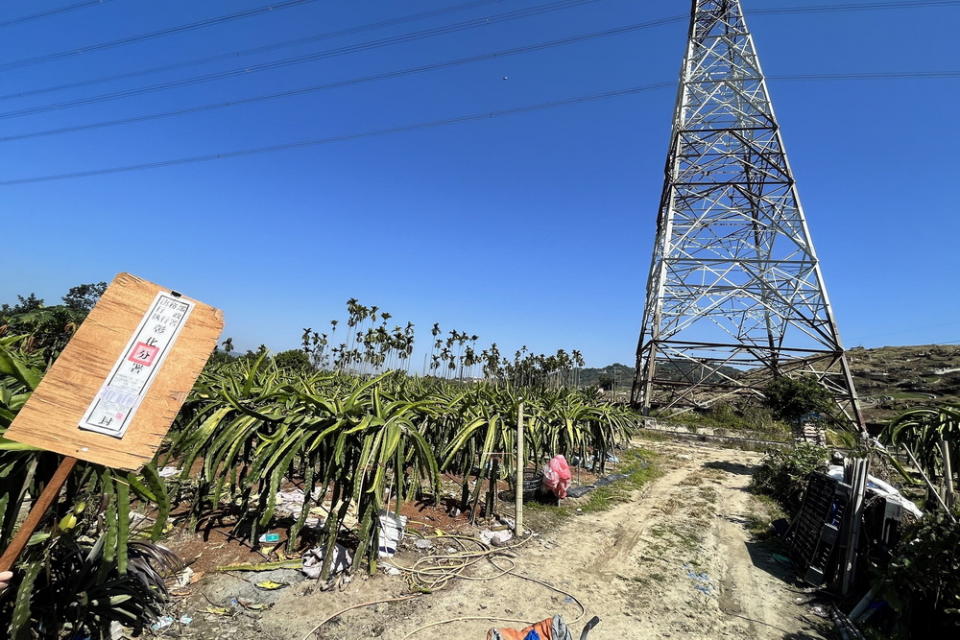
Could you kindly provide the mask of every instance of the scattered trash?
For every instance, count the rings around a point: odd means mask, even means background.
[[[585,495],[596,488],[594,485],[586,485],[572,488],[567,491],[567,496],[573,498],[577,498],[581,497]]]
[[[695,571],[688,565],[684,565],[687,569],[687,575],[694,583],[694,589],[708,596],[713,595],[714,591],[714,586],[708,573]]]
[[[819,617],[829,619],[830,617],[830,612],[824,607],[820,605],[814,605],[810,610],[813,614]]]
[[[543,467],[543,485],[553,493],[557,497],[561,499],[567,497],[567,490],[570,484],[571,478],[571,471],[563,455],[556,455],[548,464]]]
[[[414,546],[418,549],[423,550],[428,550],[432,548],[433,544],[431,540],[424,538],[420,538],[414,542]]]
[[[676,457],[681,460],[683,460],[687,461],[692,460],[692,456],[688,454],[678,454]]]
[[[295,488],[290,490],[278,491],[275,496],[276,504],[276,509],[278,513],[292,515],[298,517],[302,511],[306,496],[302,489]],[[324,517],[327,512],[321,506],[316,506],[309,509],[308,516],[305,520],[305,525],[309,527],[320,527],[325,521]],[[315,500],[319,498],[320,494],[320,489],[316,488],[312,494],[312,499]]]
[[[152,631],[159,631],[168,627],[172,625],[174,621],[172,617],[165,615],[157,619],[150,627]]]
[[[867,475],[866,489],[873,494],[886,498],[888,502],[900,505],[903,508],[919,519],[923,517],[922,511],[911,501],[905,498],[896,488],[872,475]],[[844,467],[841,465],[832,465],[828,467],[827,475],[836,480],[844,481]]]
[[[204,612],[220,616],[228,616],[232,614],[231,610],[225,607],[217,607],[209,606],[203,610]]]
[[[490,629],[487,634],[487,640],[572,640],[573,635],[561,616],[557,615],[520,630],[508,629]],[[585,640],[590,632],[600,621],[599,617],[594,616],[584,627],[580,636],[580,640]]]
[[[392,566],[385,566],[385,574],[392,576],[397,576],[402,575],[402,571],[396,567]]]
[[[303,574],[310,578],[319,579],[321,575],[324,555],[324,551],[322,547],[316,547],[304,553],[301,570]],[[352,562],[351,556],[349,550],[337,543],[334,553],[334,557],[331,564],[330,575],[335,575],[346,571],[350,566]]]
[[[256,587],[266,590],[276,590],[288,586],[288,583],[281,583],[269,580],[256,583]]]
[[[164,466],[158,471],[158,475],[162,478],[172,477],[180,473],[181,469],[176,467],[170,466]]]
[[[606,486],[620,480],[628,478],[627,474],[612,474],[599,479],[596,483],[596,486],[599,487]]]
[[[480,532],[478,537],[485,543],[492,546],[500,546],[504,544],[514,537],[511,531],[505,529],[501,531],[493,531],[489,529],[485,529]]]
[[[258,539],[259,542],[264,543],[276,543],[280,542],[282,538],[279,533],[267,533],[261,535]]]
[[[192,568],[186,567],[176,575],[176,586],[180,588],[188,586],[191,582],[194,572]]]
[[[399,542],[403,537],[408,518],[386,510],[381,510],[379,514],[380,532],[378,554],[379,558],[389,558],[395,555]]]
[[[193,619],[192,617],[185,615],[184,615],[179,618],[179,621],[181,624],[188,625],[192,623]]]

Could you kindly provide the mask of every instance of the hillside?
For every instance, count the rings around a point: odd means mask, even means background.
[[[960,403],[960,345],[919,345],[915,346],[884,347],[872,349],[856,348],[847,351],[857,390],[861,398],[866,418],[871,421],[885,420],[908,408],[931,401]]]
[[[886,420],[907,409],[931,401],[960,403],[960,345],[917,345],[867,349],[860,347],[849,349],[848,355],[856,387],[861,398],[865,416],[869,422]],[[596,386],[602,376],[613,378],[616,391],[629,391],[634,373],[633,367],[617,363],[601,368],[586,368],[581,371],[580,377],[582,386]]]

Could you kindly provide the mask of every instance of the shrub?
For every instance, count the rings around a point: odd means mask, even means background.
[[[788,450],[769,450],[752,479],[751,487],[759,493],[771,496],[780,503],[789,514],[794,515],[799,509],[807,477],[811,472],[825,468],[828,457],[828,449],[808,443],[801,443]]]
[[[771,381],[763,390],[766,397],[766,403],[777,418],[793,423],[798,422],[803,416],[814,412],[830,416],[835,412],[834,402],[830,392],[811,376],[803,376],[796,378],[781,376]]]
[[[942,509],[929,513],[905,532],[881,581],[880,587],[885,598],[898,615],[898,630],[902,636],[917,638],[937,638],[960,637],[960,553],[960,527]]]

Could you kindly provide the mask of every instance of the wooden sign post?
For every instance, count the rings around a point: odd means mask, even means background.
[[[11,567],[78,459],[133,472],[151,460],[215,346],[223,327],[222,311],[129,274],[118,274],[5,432],[5,438],[66,455],[29,514],[0,560],[0,572]]]

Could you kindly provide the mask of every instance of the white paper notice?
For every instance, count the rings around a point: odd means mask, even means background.
[[[121,438],[125,432],[186,321],[195,303],[169,293],[160,292],[156,297],[96,396],[88,408],[79,424],[79,428]]]

